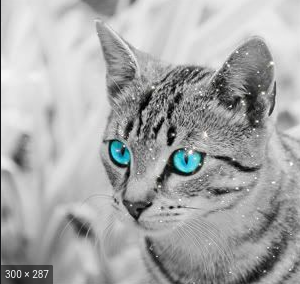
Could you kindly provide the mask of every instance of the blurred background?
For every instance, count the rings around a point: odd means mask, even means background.
[[[54,264],[54,284],[134,283],[138,254],[135,237],[123,227],[114,223],[110,216],[109,195],[111,190],[100,161],[99,152],[101,136],[109,109],[105,89],[105,68],[94,24],[94,18],[105,19],[115,30],[136,47],[172,63],[191,63],[218,68],[236,46],[251,35],[259,35],[265,38],[273,53],[277,76],[277,100],[278,128],[285,130],[300,123],[300,0],[226,0],[50,0],[1,0],[1,249],[1,264]]]

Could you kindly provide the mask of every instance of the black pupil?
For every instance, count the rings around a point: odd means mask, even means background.
[[[120,152],[122,156],[124,155],[125,151],[125,147],[126,146],[122,145]]]
[[[184,155],[184,160],[187,165],[188,163],[188,155],[186,151]]]

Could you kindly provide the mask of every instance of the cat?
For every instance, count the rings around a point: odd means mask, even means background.
[[[107,92],[111,107],[101,149],[101,157],[113,189],[112,205],[117,215],[129,215],[132,222],[144,236],[140,246],[147,275],[140,283],[198,284],[285,283],[300,283],[300,219],[299,215],[300,201],[300,139],[277,131],[274,111],[276,91],[275,68],[272,56],[264,40],[259,37],[251,37],[234,51],[219,70],[189,65],[173,66],[138,50],[128,43],[103,21],[97,21],[96,25],[107,70]]]

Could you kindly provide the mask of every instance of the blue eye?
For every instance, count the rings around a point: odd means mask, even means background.
[[[117,140],[111,140],[109,144],[109,152],[111,160],[118,166],[123,167],[127,167],[130,163],[130,153],[128,149],[125,144]]]
[[[175,170],[175,172],[179,174],[186,175],[194,174],[202,165],[203,158],[203,154],[200,153],[192,150],[178,149],[172,156],[172,165]]]

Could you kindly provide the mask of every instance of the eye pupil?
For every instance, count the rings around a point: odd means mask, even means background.
[[[109,144],[109,155],[113,163],[120,167],[127,167],[130,163],[130,153],[128,149],[125,144],[118,140],[111,140]]]
[[[121,155],[124,156],[124,155],[126,148],[124,144],[120,150]]]
[[[184,155],[184,160],[186,164],[188,164],[189,158],[188,154],[185,152]]]

